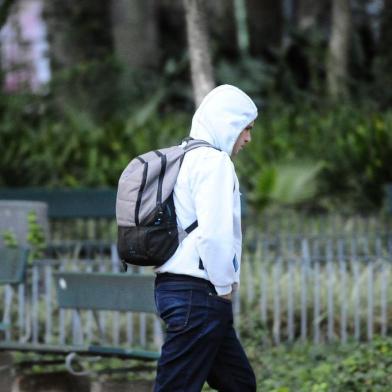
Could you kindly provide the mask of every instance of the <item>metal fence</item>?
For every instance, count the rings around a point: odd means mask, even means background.
[[[89,345],[93,344],[156,349],[162,344],[163,334],[160,322],[155,315],[137,314],[109,311],[102,311],[95,313],[91,311],[81,311],[66,309],[59,309],[57,303],[55,285],[53,273],[59,271],[110,272],[119,272],[119,266],[118,259],[102,257],[93,259],[68,258],[37,260],[29,267],[26,282],[16,287],[7,286],[0,290],[3,301],[0,305],[0,309],[4,312],[3,320],[4,324],[11,324],[12,328],[4,332],[6,340],[14,342],[50,345],[77,345],[82,344]],[[138,273],[145,273],[141,269]],[[114,250],[113,255],[117,255]]]
[[[257,213],[249,210],[243,218],[243,225],[246,230],[246,238],[252,237],[253,233],[257,235],[261,233],[268,237],[297,235],[306,236],[332,236],[341,235],[366,236],[378,233],[392,232],[392,215],[383,213],[373,216],[341,214],[319,214],[301,213],[291,210],[274,212]],[[90,218],[68,219],[52,218],[49,222],[51,241],[58,244],[68,240],[78,241],[82,240],[101,241],[116,241],[117,227],[114,219],[100,218]]]
[[[239,333],[258,336],[268,344],[276,344],[300,340],[315,342],[345,342],[350,339],[371,340],[377,335],[386,336],[392,332],[392,290],[391,285],[392,233],[374,230],[332,235],[283,235],[261,234],[256,228],[248,231],[244,247],[241,276],[240,295],[234,300],[235,318]],[[23,343],[70,344],[89,343],[156,348],[160,346],[163,334],[161,324],[157,317],[105,311],[100,312],[97,321],[91,311],[85,311],[81,317],[75,310],[60,310],[57,305],[53,277],[54,271],[119,271],[119,261],[114,243],[89,243],[72,241],[52,249],[56,259],[35,260],[30,267],[26,283],[15,288],[7,287],[0,289],[0,310],[3,314],[3,322],[12,324],[13,328],[4,332],[6,339]],[[140,273],[152,272],[147,269]]]
[[[254,251],[245,253],[242,266],[240,318],[251,318],[251,326],[258,325],[265,328],[266,338],[276,344],[287,341],[302,340],[309,340],[315,343],[339,341],[344,342],[352,338],[359,340],[370,340],[376,335],[386,336],[392,330],[392,289],[390,288],[392,263],[392,236],[387,234],[340,237],[315,236],[307,238],[291,236],[283,237],[265,237],[258,242]]]

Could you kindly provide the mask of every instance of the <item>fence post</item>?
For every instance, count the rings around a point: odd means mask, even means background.
[[[313,245],[313,252],[314,268],[313,272],[314,276],[314,318],[313,322],[314,326],[313,330],[314,335],[313,340],[316,344],[320,343],[320,260],[318,244],[318,240],[316,239]]]
[[[332,341],[334,337],[334,332],[333,328],[334,324],[334,302],[333,298],[334,280],[333,255],[333,244],[331,240],[328,240],[326,249],[327,271],[327,302],[328,322],[327,331],[328,341]]]
[[[301,340],[306,342],[307,336],[307,324],[308,320],[307,313],[307,306],[308,288],[307,288],[309,272],[310,264],[309,245],[307,239],[303,238],[301,242],[302,259],[303,259],[302,263],[301,274]]]

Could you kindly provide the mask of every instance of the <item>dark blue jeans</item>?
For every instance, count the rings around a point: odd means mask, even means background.
[[[205,280],[181,275],[163,274],[157,276],[155,290],[155,299],[158,313],[166,325],[166,336],[158,366],[154,392],[166,391],[171,392],[200,392],[206,380],[212,389],[224,392],[245,392],[256,391],[256,383],[254,373],[233,328],[233,317],[231,301],[218,297],[212,284]]]

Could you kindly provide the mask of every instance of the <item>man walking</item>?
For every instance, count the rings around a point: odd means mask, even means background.
[[[244,351],[233,329],[232,294],[239,282],[242,238],[239,183],[231,160],[251,139],[250,131],[257,116],[257,108],[251,99],[242,91],[234,86],[222,85],[212,90],[204,99],[194,115],[190,134],[191,138],[205,140],[214,147],[200,147],[186,153],[174,189],[174,202],[179,226],[185,228],[197,220],[198,225],[180,244],[174,255],[156,270],[155,298],[158,312],[166,326],[166,336],[158,366],[155,391],[186,392],[201,391],[206,380],[213,389],[225,392],[244,392],[256,390],[255,376]]]

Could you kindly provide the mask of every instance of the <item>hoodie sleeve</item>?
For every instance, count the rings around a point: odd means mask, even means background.
[[[233,194],[235,183],[232,163],[227,153],[211,151],[204,156],[191,181],[191,190],[194,201],[198,225],[196,245],[201,260],[210,280],[215,287],[218,294],[222,295],[230,293],[235,279],[235,272],[233,261],[235,256],[234,247],[233,218]]]

